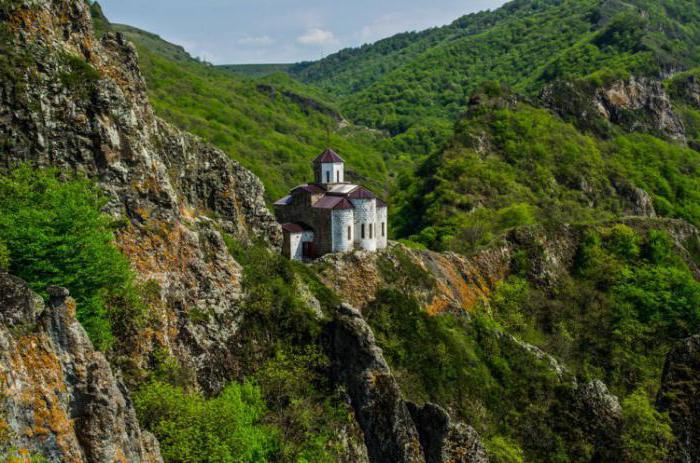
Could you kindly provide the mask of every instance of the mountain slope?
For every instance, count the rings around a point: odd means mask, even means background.
[[[617,71],[658,75],[663,72],[692,67],[700,62],[700,7],[694,2],[679,0],[621,2],[617,0],[516,0],[495,11],[468,15],[448,26],[419,33],[403,34],[357,49],[345,50],[314,63],[303,63],[292,68],[291,73],[306,82],[318,85],[343,97],[343,108],[351,119],[372,126],[387,128],[397,134],[428,116],[453,117],[466,108],[471,91],[487,80],[498,80],[526,93],[536,93],[546,81],[573,75],[584,76],[607,66]]]
[[[110,30],[120,32],[137,46],[140,64],[148,85],[148,94],[157,114],[182,129],[193,133],[214,144],[261,178],[266,188],[267,201],[273,201],[286,194],[289,189],[308,180],[311,174],[310,161],[327,146],[332,146],[347,160],[349,180],[366,184],[378,191],[386,191],[390,185],[383,154],[377,147],[377,134],[349,125],[335,108],[313,89],[308,89],[299,83],[272,76],[264,83],[249,80],[234,73],[199,62],[187,55],[181,47],[169,43],[150,33],[124,25],[111,25],[102,14],[98,4],[92,4],[92,13],[103,31]]]
[[[629,108],[625,113],[638,129],[635,134],[602,118],[588,126],[604,127],[605,137],[577,128],[577,120],[567,123],[550,110],[521,101],[504,88],[492,87],[478,94],[478,100],[456,124],[454,137],[445,149],[430,156],[418,169],[412,179],[401,179],[402,191],[395,200],[401,209],[394,215],[398,236],[412,235],[415,240],[434,248],[467,252],[486,243],[507,229],[535,224],[592,223],[628,216],[663,216],[683,219],[700,226],[700,153],[677,142],[641,132],[645,123],[653,128],[653,118],[639,109],[635,120]],[[665,95],[660,85],[650,83],[629,88],[633,94],[647,94],[648,101],[664,101]],[[669,106],[658,120],[669,120],[676,117]],[[574,101],[570,94],[560,93],[562,100]],[[589,113],[579,109],[575,114],[597,114],[595,108]],[[625,93],[618,91],[617,96],[622,101]],[[626,88],[617,82],[612,88]],[[654,90],[663,92],[650,98]]]

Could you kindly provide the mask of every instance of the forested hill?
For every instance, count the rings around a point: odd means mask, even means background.
[[[387,169],[383,157],[375,147],[377,134],[346,123],[335,104],[315,89],[302,84],[281,73],[268,76],[264,82],[253,80],[225,69],[221,69],[191,57],[181,46],[170,43],[155,34],[126,25],[110,24],[98,3],[92,3],[91,10],[96,29],[100,34],[109,31],[121,33],[138,48],[140,66],[147,82],[150,101],[159,116],[180,128],[199,136],[223,150],[259,177],[266,187],[266,200],[273,201],[286,194],[289,188],[307,181],[311,173],[310,161],[329,145],[341,152],[348,164],[350,179],[366,184],[378,191],[386,190]]]
[[[691,67],[700,61],[700,7],[697,2],[685,0],[632,0],[625,2],[618,0],[516,0],[494,11],[467,15],[446,26],[417,33],[404,33],[360,48],[344,50],[317,62],[297,64],[289,71],[303,81],[315,84],[344,98],[343,108],[352,120],[400,133],[428,116],[454,116],[463,111],[473,90],[486,80],[496,80],[509,85],[519,92],[534,94],[547,82],[559,77],[586,75],[604,68],[641,75],[658,75]]]

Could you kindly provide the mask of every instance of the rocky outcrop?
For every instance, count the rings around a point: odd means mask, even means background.
[[[328,328],[328,350],[334,365],[334,371],[337,378],[346,388],[359,423],[363,431],[370,461],[374,463],[417,463],[423,461],[418,434],[407,407],[403,400],[398,384],[393,377],[380,349],[376,344],[373,333],[358,311],[347,305],[339,307],[337,316]]]
[[[163,347],[191,371],[201,387],[215,393],[236,370],[228,345],[235,342],[241,289],[241,269],[226,251],[222,231],[243,242],[260,238],[277,247],[281,236],[279,227],[265,206],[261,181],[222,152],[158,119],[152,111],[134,47],[118,34],[107,34],[99,41],[94,37],[88,4],[82,0],[34,0],[30,2],[4,2],[0,7],[0,26],[6,53],[0,80],[0,167],[10,168],[20,162],[80,172],[97,181],[109,198],[106,210],[123,224],[117,235],[117,243],[132,262],[141,280],[155,282],[161,291],[152,308],[151,325],[130,339],[120,339],[118,356],[137,368],[148,368],[150,352]],[[194,312],[208,314],[207,318],[188,316]]]
[[[315,265],[324,283],[353,305],[361,309],[374,300],[378,291],[385,286],[396,286],[409,293],[432,315],[448,311],[459,312],[472,309],[477,303],[485,301],[496,283],[508,275],[512,250],[507,246],[486,250],[469,258],[453,253],[441,253],[411,249],[398,243],[391,243],[386,250],[375,252],[358,252],[347,254],[335,254],[324,256]]]
[[[370,461],[374,463],[399,463],[406,462],[449,463],[453,462],[484,463],[488,461],[484,449],[476,432],[468,426],[461,423],[453,423],[447,413],[437,405],[427,404],[422,407],[404,401],[399,387],[388,366],[369,326],[358,311],[349,305],[342,305],[326,330],[326,344],[336,378],[345,386],[359,423],[363,431]]]
[[[628,131],[645,132],[660,135],[682,143],[686,143],[685,127],[680,117],[674,111],[670,100],[662,81],[655,79],[633,76],[626,79],[616,79],[599,85],[582,81],[559,81],[544,88],[540,96],[545,106],[553,110],[566,119],[574,120],[582,128],[599,132],[604,129],[602,122],[608,122],[619,126]]]
[[[426,463],[456,463],[460,462],[477,463],[487,463],[489,459],[476,431],[469,426],[459,422],[454,423],[447,412],[437,405],[429,403],[422,407],[409,402],[408,407],[417,428],[424,453]]]
[[[387,249],[375,252],[358,251],[351,253],[326,255],[313,264],[323,283],[352,305],[361,310],[375,300],[377,293],[383,288],[394,287],[410,295],[430,314],[449,312],[465,314],[481,304],[488,306],[489,296],[498,283],[510,275],[514,264],[513,259],[519,252],[526,253],[528,261],[527,276],[533,283],[550,287],[571,271],[582,240],[588,232],[602,226],[586,226],[563,225],[553,230],[529,227],[516,228],[507,233],[500,245],[481,250],[468,257],[454,253],[412,249],[400,243],[390,242]],[[645,200],[646,194],[642,191],[638,192],[639,207],[647,207],[646,213],[619,220],[643,235],[650,230],[664,230],[674,239],[677,253],[682,256],[695,275],[700,279],[700,271],[689,250],[700,246],[700,236],[696,228],[685,221],[642,216],[653,213],[653,207]]]
[[[0,382],[3,388],[0,404],[3,413],[0,424],[10,442],[0,442],[0,446],[10,447],[44,457],[50,462],[135,462],[154,463],[162,461],[157,441],[152,435],[140,430],[131,401],[124,387],[115,376],[103,354],[94,350],[84,330],[75,318],[75,303],[64,288],[48,288],[50,298],[46,307],[41,298],[28,289],[25,283],[4,273],[0,273]]]
[[[668,354],[664,368],[661,387],[658,400],[658,406],[661,411],[668,412],[672,422],[672,426],[676,439],[673,462],[682,463],[695,463],[700,462],[700,334],[687,339],[682,342]]]

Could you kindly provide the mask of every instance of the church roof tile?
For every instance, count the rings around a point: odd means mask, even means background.
[[[344,161],[336,152],[329,148],[320,155],[313,161],[315,164],[324,163],[343,163]]]

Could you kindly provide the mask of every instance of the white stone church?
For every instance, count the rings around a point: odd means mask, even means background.
[[[341,252],[349,252],[355,249],[362,249],[371,251],[386,248],[388,232],[387,219],[387,205],[364,187],[344,182],[344,160],[331,149],[327,149],[313,161],[315,183],[301,185],[291,190],[290,194],[274,204],[277,219],[282,225],[284,235],[283,252],[288,258],[296,260],[313,259],[328,253]]]

